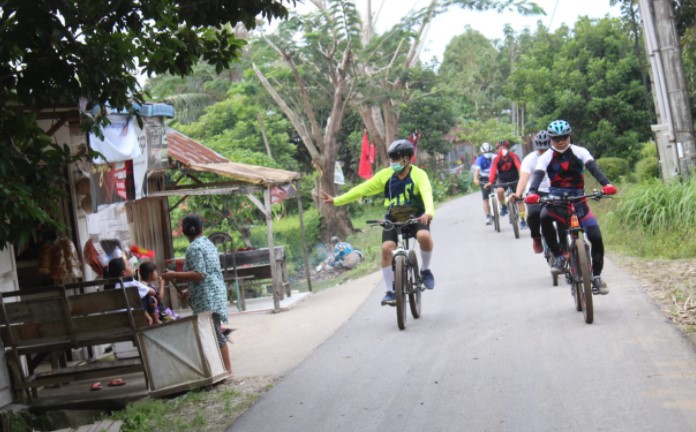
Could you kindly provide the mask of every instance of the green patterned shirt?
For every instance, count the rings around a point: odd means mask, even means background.
[[[194,313],[210,311],[219,315],[221,321],[227,322],[228,300],[219,258],[219,254],[215,245],[207,238],[202,236],[195,239],[189,246],[186,252],[184,271],[193,271],[201,273],[203,277],[202,281],[189,282],[189,300]]]

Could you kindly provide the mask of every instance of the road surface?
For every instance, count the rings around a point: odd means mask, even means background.
[[[696,355],[690,345],[668,322],[635,281],[608,261],[604,274],[612,292],[606,296],[595,296],[595,322],[585,325],[581,312],[575,311],[569,288],[563,280],[553,288],[545,261],[533,253],[528,230],[516,241],[506,220],[501,234],[484,225],[479,193],[448,202],[438,208],[432,228],[435,244],[432,269],[438,286],[423,295],[423,318],[408,321],[406,331],[397,330],[395,309],[378,305],[384,291],[381,282],[351,319],[268,392],[227,430],[234,432],[258,431],[579,431],[696,431]]]

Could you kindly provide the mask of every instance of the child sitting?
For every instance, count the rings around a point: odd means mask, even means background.
[[[140,281],[147,285],[149,287],[154,290],[154,304],[150,303],[147,308],[148,314],[150,314],[155,324],[161,323],[161,320],[164,313],[162,300],[164,295],[164,280],[159,276],[156,265],[157,264],[147,261],[140,264],[139,269]]]
[[[161,323],[158,315],[156,320],[148,311],[155,310],[157,302],[155,298],[155,290],[145,285],[138,281],[133,279],[133,269],[122,256],[109,261],[106,273],[107,278],[121,278],[123,281],[123,287],[125,288],[134,286],[138,288],[138,292],[144,309],[147,320],[150,325]],[[120,283],[110,288],[120,287]]]

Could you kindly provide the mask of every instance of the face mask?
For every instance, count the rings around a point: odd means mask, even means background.
[[[508,155],[508,150],[506,149],[502,149],[501,154],[502,152],[502,156],[504,156],[504,157]]]
[[[400,173],[405,167],[399,162],[392,162],[391,165],[392,170],[396,173]]]

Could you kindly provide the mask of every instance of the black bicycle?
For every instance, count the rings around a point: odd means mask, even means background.
[[[420,277],[418,261],[415,251],[411,249],[409,240],[411,235],[407,228],[418,223],[418,219],[411,216],[403,217],[404,211],[394,207],[390,212],[390,220],[369,220],[365,222],[372,226],[380,226],[386,230],[396,229],[398,241],[392,256],[392,268],[394,272],[394,290],[396,302],[397,318],[397,323],[400,330],[404,330],[407,319],[406,304],[408,302],[413,318],[418,319],[421,315],[421,295],[425,288]]]
[[[593,321],[592,274],[590,246],[585,239],[584,229],[580,223],[580,219],[576,209],[575,203],[588,198],[599,200],[606,196],[600,191],[595,191],[590,194],[578,196],[552,196],[542,197],[540,201],[541,205],[566,207],[569,218],[569,225],[563,228],[563,233],[559,233],[559,236],[565,236],[565,242],[567,247],[569,258],[566,262],[565,274],[567,283],[571,286],[571,290],[577,310],[583,312],[585,322],[590,325]]]

